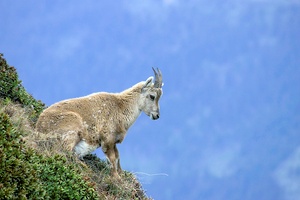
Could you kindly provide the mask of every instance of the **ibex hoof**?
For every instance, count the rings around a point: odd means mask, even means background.
[[[121,179],[120,175],[116,172],[112,172],[112,174],[111,174],[113,178],[118,179],[116,180],[121,180]]]

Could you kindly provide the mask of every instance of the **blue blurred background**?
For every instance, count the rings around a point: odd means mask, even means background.
[[[65,1],[61,0],[45,1],[10,1],[0,0],[0,49],[9,64],[15,66],[25,87],[33,96],[49,105],[61,100],[81,96],[100,91],[119,92],[153,75],[151,67],[160,67],[164,77],[164,94],[160,102],[161,110],[161,118],[157,121],[151,121],[146,115],[142,115],[129,131],[123,143],[119,145],[123,169],[134,172],[149,195],[155,199],[170,200],[178,199],[233,200],[300,200],[300,19],[300,0],[181,0]],[[96,152],[99,157],[105,159],[101,150]]]

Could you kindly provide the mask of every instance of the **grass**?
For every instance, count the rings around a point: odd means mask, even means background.
[[[1,53],[0,56],[0,199],[106,199],[149,199],[144,192],[140,183],[132,173],[124,171],[121,175],[121,181],[110,176],[110,166],[106,160],[101,160],[94,155],[87,155],[82,162],[71,152],[63,150],[61,142],[56,138],[44,138],[36,133],[34,126],[39,115],[45,107],[43,103],[34,99],[31,95],[27,93],[18,77],[16,70],[7,64]]]

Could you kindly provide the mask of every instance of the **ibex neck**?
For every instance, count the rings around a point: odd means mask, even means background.
[[[124,106],[122,106],[122,112],[126,122],[124,125],[125,125],[126,130],[133,124],[140,115],[141,114],[141,110],[139,108],[139,101],[141,93],[141,89],[143,84],[139,83],[132,87],[120,93],[119,96],[120,100]]]

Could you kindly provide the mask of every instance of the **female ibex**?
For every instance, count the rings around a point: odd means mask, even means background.
[[[120,93],[108,93],[102,92],[93,94],[83,97],[66,100],[57,103],[44,110],[37,122],[36,127],[39,134],[47,134],[61,139],[68,150],[73,150],[80,158],[92,152],[100,146],[110,162],[112,167],[111,172],[113,176],[118,177],[121,170],[119,154],[116,144],[122,142],[128,129],[136,120],[142,111],[154,120],[158,119],[160,114],[158,102],[162,94],[162,75],[159,69],[153,69],[155,76],[154,85],[152,82],[154,77],[150,77],[145,81],[143,81]]]

